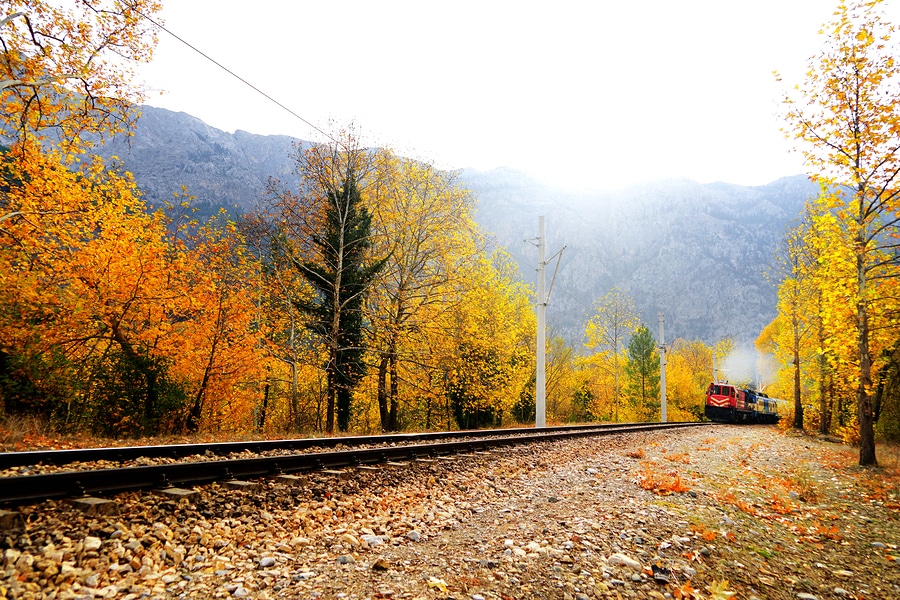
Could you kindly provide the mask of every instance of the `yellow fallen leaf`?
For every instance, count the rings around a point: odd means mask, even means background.
[[[711,585],[707,586],[706,588],[710,593],[710,600],[727,600],[736,594],[736,592],[727,590],[728,584],[728,580],[720,581],[713,581]]]
[[[442,579],[437,578],[429,575],[427,582],[429,588],[438,588],[442,592],[447,593],[448,589],[446,582]]]

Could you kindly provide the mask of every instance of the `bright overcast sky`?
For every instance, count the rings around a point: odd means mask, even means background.
[[[388,145],[405,155],[432,160],[441,168],[517,168],[549,182],[606,188],[649,178],[677,177],[757,186],[804,170],[779,129],[778,101],[785,86],[798,82],[810,57],[822,47],[818,27],[830,19],[838,0],[592,0],[544,2],[475,0],[434,1],[352,0],[164,0],[164,26],[320,128],[328,130],[328,121],[357,122],[371,144]],[[189,113],[220,129],[321,139],[310,127],[162,31],[154,61],[139,72],[151,92],[147,104]],[[900,24],[899,0],[886,0],[891,22]],[[784,75],[785,84],[775,83],[773,69]]]

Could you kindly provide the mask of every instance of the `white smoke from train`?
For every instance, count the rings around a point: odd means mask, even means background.
[[[740,385],[751,385],[763,392],[766,386],[774,382],[777,372],[777,365],[774,358],[771,354],[765,354],[758,352],[754,346],[748,344],[736,347],[727,357],[720,361],[717,376],[720,381],[727,381]]]

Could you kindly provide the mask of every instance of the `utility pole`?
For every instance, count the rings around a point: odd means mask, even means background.
[[[536,393],[535,397],[536,407],[536,428],[542,428],[546,426],[545,368],[545,342],[546,310],[547,302],[545,296],[545,269],[546,265],[545,256],[546,249],[545,238],[545,217],[540,215],[538,223],[538,237],[537,241],[538,253],[538,264],[537,299],[536,310],[537,314],[536,369]]]
[[[666,365],[666,353],[664,327],[664,313],[660,312],[658,316],[659,320],[660,342],[659,350],[660,352],[660,384],[661,406],[661,423],[667,423],[666,377],[665,369]]]
[[[524,240],[535,244],[538,249],[538,271],[536,308],[537,318],[536,362],[536,388],[535,392],[536,428],[546,428],[546,377],[545,373],[546,353],[545,331],[546,327],[546,310],[563,250],[565,250],[565,246],[548,259],[546,259],[545,216],[540,216],[538,222],[538,237],[534,240]],[[557,261],[549,290],[545,290],[545,272],[547,264],[556,256]]]

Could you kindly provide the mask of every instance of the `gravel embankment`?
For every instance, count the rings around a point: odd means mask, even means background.
[[[396,469],[365,470],[346,477],[309,475],[300,487],[264,480],[257,491],[237,491],[220,484],[203,487],[195,500],[176,502],[148,493],[118,496],[118,515],[88,515],[57,501],[20,509],[26,524],[25,531],[5,531],[0,546],[0,598],[425,598],[514,599],[661,598],[696,599],[755,598],[900,598],[900,494],[894,469],[867,471],[853,467],[853,454],[847,448],[810,438],[786,435],[771,427],[716,426],[679,431],[591,438],[510,448],[487,455],[416,463]]]

